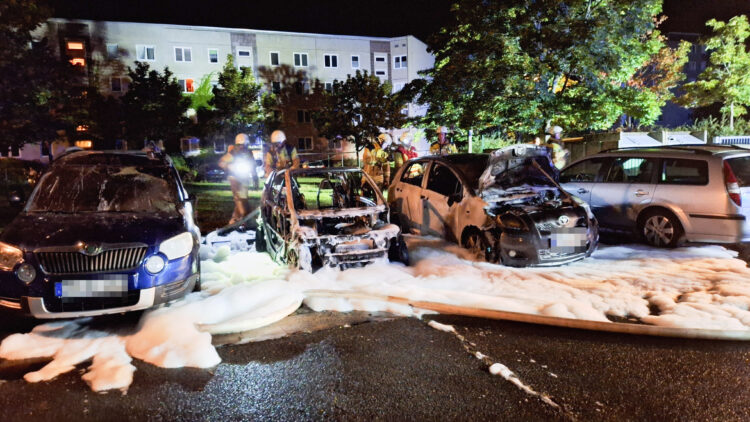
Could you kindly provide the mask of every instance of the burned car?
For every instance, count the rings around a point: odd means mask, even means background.
[[[36,186],[23,210],[0,235],[0,309],[29,313],[36,318],[72,318],[139,310],[182,297],[200,286],[198,249],[200,234],[192,219],[192,204],[169,157],[143,153],[87,151],[66,154],[55,160]]]
[[[278,262],[309,271],[314,271],[322,267],[334,267],[345,268],[364,265],[379,260],[390,260],[408,264],[408,252],[398,226],[389,223],[389,210],[382,195],[371,178],[358,168],[307,168],[276,171],[269,176],[262,197],[255,242],[257,251],[266,251]]]
[[[404,229],[421,234],[438,236],[454,241],[484,257],[487,261],[512,266],[544,266],[565,264],[588,256],[595,250],[598,240],[598,225],[586,204],[559,187],[556,180],[558,173],[551,161],[548,148],[531,145],[517,145],[486,154],[462,154],[440,157],[425,157],[409,161],[397,173],[388,193],[394,221]]]

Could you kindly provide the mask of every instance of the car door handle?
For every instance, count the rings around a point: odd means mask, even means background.
[[[582,194],[588,193],[588,190],[581,188],[580,187],[577,191],[577,193]]]
[[[637,196],[639,197],[648,195],[649,193],[640,189],[635,192],[635,196]]]

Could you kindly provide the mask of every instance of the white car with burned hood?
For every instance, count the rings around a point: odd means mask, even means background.
[[[487,154],[463,154],[425,157],[408,161],[397,173],[389,189],[389,200],[392,212],[392,221],[407,231],[446,238],[474,251],[488,261],[513,266],[550,266],[570,263],[590,255],[596,248],[598,241],[598,225],[587,204],[562,189],[557,183],[558,172],[552,164],[547,148],[530,145],[516,145]]]
[[[395,261],[408,264],[408,252],[399,227],[389,222],[389,209],[380,191],[370,177],[357,168],[308,168],[275,171],[268,177],[262,196],[255,242],[257,251],[266,251],[278,262],[286,264],[291,267],[311,271],[324,267],[334,267],[345,268],[364,265],[377,261]]]

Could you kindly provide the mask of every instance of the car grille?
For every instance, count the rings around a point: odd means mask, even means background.
[[[147,247],[131,247],[106,250],[96,255],[91,256],[75,251],[59,252],[53,251],[37,252],[36,255],[43,271],[48,274],[72,274],[129,270],[139,266],[147,251]]]

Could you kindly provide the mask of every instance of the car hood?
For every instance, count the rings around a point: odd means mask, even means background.
[[[28,250],[44,247],[57,246],[71,246],[80,241],[111,244],[122,243],[142,243],[153,245],[175,235],[187,231],[183,217],[179,214],[157,215],[122,213],[58,214],[54,213],[23,213],[15,218],[0,235],[0,241]]]
[[[556,186],[550,178],[556,182],[559,178],[559,172],[552,163],[548,147],[521,144],[507,147],[493,152],[489,159],[488,165],[480,178],[479,193],[490,190],[496,193],[500,190],[515,190],[519,187],[534,187],[547,188]]]

